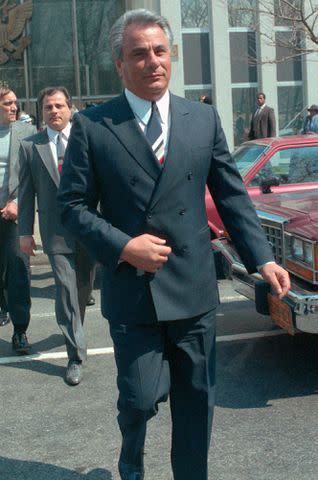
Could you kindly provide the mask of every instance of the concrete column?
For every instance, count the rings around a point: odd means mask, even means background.
[[[210,23],[210,42],[212,83],[213,101],[216,106],[220,116],[230,150],[234,148],[233,125],[232,90],[231,83],[231,70],[230,47],[228,27],[228,12],[227,1],[219,0],[209,0],[209,7],[210,13],[209,17]]]
[[[181,27],[181,2],[176,0],[175,1],[167,0],[161,0],[161,4],[160,13],[168,20],[172,30],[174,38],[174,43],[172,51],[172,72],[170,84],[170,91],[175,94],[180,96],[184,96],[184,80],[183,57],[183,52]]]
[[[258,40],[259,44],[258,60],[260,61],[258,68],[258,80],[259,86],[258,91],[264,92],[266,96],[266,103],[273,108],[274,108],[277,126],[277,134],[278,132],[278,107],[277,84],[277,70],[275,61],[276,57],[276,49],[275,45],[270,45],[269,41],[265,36],[272,33],[274,28],[274,18],[265,14],[260,14],[259,22],[260,28],[260,32]],[[274,12],[274,1],[272,0],[272,9]],[[267,2],[269,5],[270,1]],[[272,62],[274,63],[267,63]]]

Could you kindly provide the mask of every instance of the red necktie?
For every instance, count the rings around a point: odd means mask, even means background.
[[[58,166],[58,170],[60,174],[62,169],[62,168],[64,160],[64,156],[66,148],[66,147],[62,139],[63,133],[61,132],[59,132],[57,139],[56,148],[57,152]]]

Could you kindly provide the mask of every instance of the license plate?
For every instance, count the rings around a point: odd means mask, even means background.
[[[281,328],[287,331],[291,335],[295,335],[295,329],[293,321],[293,315],[291,310],[289,306],[281,301],[276,297],[269,293],[268,294],[268,301],[271,319]]]

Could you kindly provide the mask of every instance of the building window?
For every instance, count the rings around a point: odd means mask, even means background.
[[[192,28],[199,27],[197,28],[203,27],[208,28],[209,24],[208,19],[208,5],[207,0],[181,0],[181,10],[182,28]]]
[[[33,14],[29,25],[32,38],[32,43],[28,52],[28,68],[30,91],[30,97],[36,97],[39,91],[45,87],[52,85],[62,85],[69,89],[69,91],[75,93],[75,78],[72,23],[72,2],[67,0],[33,0]],[[56,14],[58,8],[59,15]]]
[[[228,0],[228,7],[229,27],[244,27],[255,28],[256,22],[257,0]]]
[[[181,0],[182,34],[184,64],[185,96],[191,99],[198,100],[199,96],[203,94],[211,96],[212,85],[211,84],[211,59],[210,44],[209,21],[208,15],[209,13],[207,0]]]
[[[282,135],[297,133],[301,130],[304,116],[303,87],[302,61],[299,52],[301,46],[302,40],[300,32],[296,32],[289,27],[275,27],[276,58],[277,62],[277,83],[278,105],[278,116],[279,134]]]
[[[256,37],[254,31],[233,31],[231,28],[230,33],[230,43],[231,65],[231,79],[232,83],[253,82],[253,83],[257,82],[256,45]]]
[[[280,135],[298,133],[302,128],[304,116],[307,112],[304,113],[303,108],[303,91],[302,84],[298,85],[278,86],[278,100],[279,122]]]
[[[124,1],[86,0],[77,0],[77,21],[79,52],[80,76],[81,93],[83,97],[98,96],[108,94],[115,94],[121,91],[121,81],[115,69],[110,50],[108,38],[108,33],[115,20],[124,12]]]
[[[237,146],[248,139],[247,137],[249,132],[251,116],[255,109],[255,101],[257,93],[257,88],[247,85],[249,86],[243,87],[238,87],[232,88],[233,121],[234,141],[234,145]]]
[[[182,36],[183,40],[184,58],[184,76],[186,85],[203,84],[211,84],[210,62],[206,60],[210,58],[209,37],[209,33],[198,33],[194,32],[192,33],[184,33]]]
[[[68,88],[73,97],[80,97],[79,106],[84,106],[86,100],[99,98],[103,99],[120,92],[122,87],[111,57],[108,36],[111,25],[125,10],[125,0],[33,0],[33,10],[32,17],[26,25],[26,33],[32,37],[32,43],[26,50],[26,54],[22,60],[14,60],[11,55],[9,61],[0,65],[0,71],[1,79],[7,81],[12,89],[17,93],[23,107],[25,100],[34,102],[40,90],[45,87],[53,85],[62,85]],[[35,109],[33,105],[31,109],[33,114]]]
[[[293,42],[300,48],[301,41],[300,34],[296,34],[297,38],[295,40],[295,33],[290,31],[278,31],[275,36],[276,42],[277,75],[277,81],[302,81],[302,68],[301,57],[298,53],[298,49],[293,46]]]

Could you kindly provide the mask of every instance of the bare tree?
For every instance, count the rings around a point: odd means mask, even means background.
[[[278,54],[274,60],[266,60],[266,62],[280,62],[310,54],[318,51],[318,2],[314,0],[274,0],[274,2],[269,0],[241,0],[243,1],[228,0],[230,26],[240,26],[243,24],[250,27],[256,31],[271,45],[276,46]],[[278,27],[288,27],[282,28],[280,32],[278,28],[272,28],[273,26]],[[267,17],[268,22],[264,21]]]

